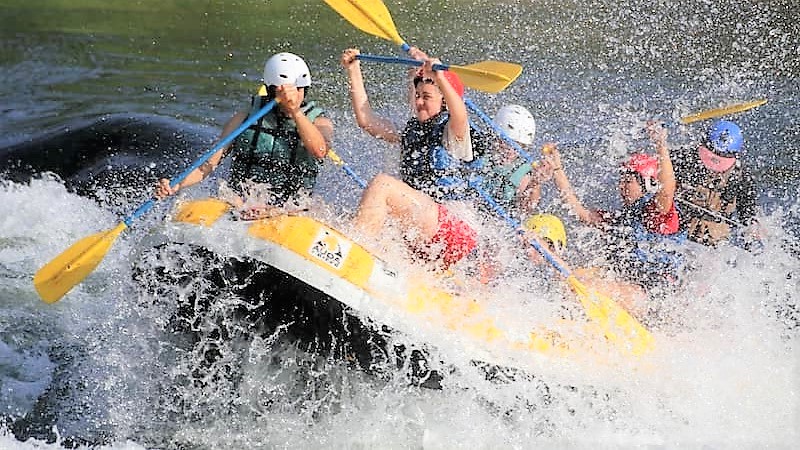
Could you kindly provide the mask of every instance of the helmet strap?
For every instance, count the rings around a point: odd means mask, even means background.
[[[628,173],[632,174],[636,179],[638,183],[642,188],[644,192],[649,193],[657,193],[661,186],[657,179],[653,178],[647,178],[643,177],[640,173],[633,171],[629,171]]]
[[[660,183],[656,179],[652,178],[648,178],[644,180],[644,184],[643,185],[647,193],[655,193],[659,191],[661,187]]]

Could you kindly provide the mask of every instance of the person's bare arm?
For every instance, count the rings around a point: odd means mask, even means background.
[[[360,63],[356,57],[360,52],[356,49],[348,49],[343,52],[341,59],[341,63],[347,72],[350,86],[350,96],[353,109],[358,126],[372,136],[393,143],[400,142],[401,138],[400,134],[394,124],[388,119],[375,114],[369,102],[364,83]]]
[[[602,220],[598,213],[585,207],[576,195],[565,173],[559,152],[554,144],[549,144],[543,150],[546,159],[553,169],[553,180],[561,195],[562,199],[568,206],[578,217],[581,222],[592,225],[598,225]]]
[[[650,121],[647,126],[647,130],[650,137],[655,146],[659,161],[659,166],[658,179],[660,186],[659,190],[655,196],[655,202],[659,213],[663,214],[669,212],[673,205],[676,189],[676,183],[673,166],[670,157],[667,142],[667,129],[660,123]]]
[[[179,190],[193,185],[201,181],[207,177],[213,172],[230,149],[230,144],[216,152],[204,163],[196,169],[191,172],[180,182],[173,187],[170,187],[170,180],[164,178],[159,180],[155,192],[156,198],[161,199],[168,196],[176,194]],[[226,137],[242,124],[247,119],[248,115],[246,112],[237,112],[224,126],[220,136],[216,142],[219,142]]]

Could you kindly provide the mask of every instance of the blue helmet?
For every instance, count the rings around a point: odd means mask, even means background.
[[[743,135],[740,127],[731,121],[721,120],[715,123],[709,130],[707,138],[709,148],[717,154],[732,153],[738,153],[742,151],[743,143]]]

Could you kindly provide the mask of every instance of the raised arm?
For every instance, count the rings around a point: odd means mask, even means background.
[[[659,213],[664,214],[670,211],[673,205],[676,189],[676,181],[673,166],[670,157],[667,142],[667,129],[659,122],[650,121],[647,125],[647,131],[650,138],[655,146],[659,161],[659,166],[658,179],[660,186],[659,190],[655,195],[655,200]]]
[[[353,109],[358,126],[372,136],[390,142],[400,142],[401,138],[400,133],[391,121],[386,118],[376,115],[370,106],[364,83],[360,63],[356,57],[360,53],[358,49],[348,49],[343,52],[341,59],[341,63],[347,72],[350,86],[350,96]]]
[[[448,79],[444,71],[432,71],[433,78],[443,95],[449,114],[449,118],[447,127],[449,136],[458,141],[463,141],[469,137],[468,113],[464,102],[460,94],[453,86]],[[433,64],[442,64],[438,59],[430,59],[426,61],[425,69],[429,70]]]
[[[424,62],[419,75],[434,82],[441,93],[448,111],[449,117],[445,131],[443,144],[452,156],[465,161],[472,161],[474,157],[470,135],[468,113],[463,98],[463,84],[453,72],[438,70],[433,70],[433,65],[442,63],[439,59],[429,57],[426,53],[416,47],[411,47],[409,55],[418,60]],[[459,85],[458,90],[452,83]]]
[[[542,185],[553,178],[553,166],[546,160],[541,163],[533,163],[531,171],[521,181],[516,198],[516,205],[522,212],[524,216],[532,215],[536,210],[541,199],[541,189]]]

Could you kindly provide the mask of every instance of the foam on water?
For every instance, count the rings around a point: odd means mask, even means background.
[[[515,376],[507,382],[489,381],[459,345],[442,336],[437,354],[457,370],[444,380],[441,392],[410,387],[401,375],[378,380],[337,361],[309,355],[268,336],[226,344],[220,370],[237,369],[241,375],[238,384],[214,383],[192,386],[179,382],[197,368],[191,353],[184,353],[165,327],[164,308],[154,306],[132,286],[128,256],[136,254],[130,244],[141,235],[122,236],[94,275],[54,306],[38,302],[27,275],[79,237],[113,226],[117,218],[95,203],[70,194],[56,180],[44,179],[25,185],[3,184],[0,201],[7,208],[0,223],[5,311],[0,356],[6,415],[37,417],[33,407],[40,394],[59,416],[55,421],[59,435],[92,439],[115,436],[107,448],[136,449],[164,441],[193,443],[213,448],[225,446],[259,448],[279,446],[314,447],[332,444],[339,447],[461,447],[480,448],[545,446],[594,448],[600,442],[607,446],[781,445],[797,441],[798,400],[798,328],[780,319],[797,295],[797,260],[774,245],[756,256],[730,246],[700,255],[701,268],[686,295],[668,299],[680,305],[672,322],[655,332],[659,348],[635,367],[623,365],[609,368],[553,361],[532,377]],[[517,315],[547,299],[520,295],[520,288],[512,286],[493,293]],[[49,445],[33,440],[20,444],[5,430],[0,445],[39,449]],[[160,417],[174,418],[166,427]],[[60,436],[52,448],[66,442]],[[502,302],[491,305],[502,311]]]
[[[141,246],[164,229],[160,207],[117,240],[98,268],[62,300],[50,306],[39,301],[30,279],[37,269],[80,238],[116,225],[127,198],[110,191],[103,205],[68,192],[59,181],[48,177],[25,184],[0,183],[0,449],[78,448],[129,449],[176,447],[223,448],[567,448],[630,447],[791,448],[800,440],[798,262],[797,115],[798,23],[788,2],[585,1],[546,0],[535,2],[386,2],[403,36],[455,64],[494,58],[522,63],[525,72],[507,91],[493,97],[474,91],[469,94],[490,115],[506,102],[529,106],[540,125],[537,144],[552,139],[565,143],[563,155],[580,195],[599,207],[615,203],[611,179],[617,161],[640,143],[639,129],[647,117],[673,120],[696,111],[767,97],[766,106],[735,117],[747,131],[748,156],[762,184],[761,199],[768,239],[761,254],[726,246],[701,252],[685,293],[668,298],[655,331],[657,350],[634,365],[619,360],[609,365],[542,359],[535,374],[495,373],[491,382],[461,341],[432,329],[421,335],[435,342],[430,364],[448,374],[440,392],[410,387],[404,374],[367,375],[344,362],[306,353],[283,341],[280,328],[271,335],[250,336],[233,313],[241,299],[220,295],[210,316],[196,324],[195,337],[171,329],[172,300],[204,296],[212,268],[180,249],[170,268],[197,270],[192,283],[157,283],[150,292],[134,281],[136,264],[148,270]],[[272,36],[263,27],[239,25],[246,15],[229,3],[225,9],[216,8],[198,25],[178,18],[161,29],[163,40],[123,32],[140,30],[142,23],[118,21],[120,34],[51,31],[44,22],[33,32],[6,22],[3,51],[13,59],[0,67],[3,80],[3,142],[11,143],[61,125],[69,118],[91,119],[112,112],[159,114],[218,127],[235,108],[246,107],[247,93],[259,76],[265,54],[286,45],[288,22]],[[335,149],[365,179],[381,170],[396,170],[396,152],[356,130],[336,54],[352,44],[390,51],[338,19],[325,5],[307,4],[291,26],[316,28],[312,38],[300,31],[291,38],[313,68],[316,92],[336,124]],[[536,282],[525,271],[481,296],[510,328],[532,317],[546,321],[577,306],[557,288]],[[321,198],[333,205],[322,216],[344,231],[360,194],[338,168],[328,166],[320,176]],[[403,70],[364,65],[375,109],[403,121],[409,114],[396,95],[404,82]],[[696,140],[705,125],[673,129],[674,145]],[[110,9],[93,10],[103,20],[138,15]],[[237,45],[207,30],[231,30],[245,44]],[[590,244],[569,255],[590,260],[594,250]],[[571,243],[591,234],[570,225]],[[212,363],[203,360],[207,349],[219,350],[221,357]],[[223,328],[232,332],[229,340],[214,334]],[[397,343],[413,342],[413,336],[398,335]],[[334,18],[342,27],[318,27]],[[431,23],[448,23],[447,33]],[[545,191],[545,206],[556,196]]]

